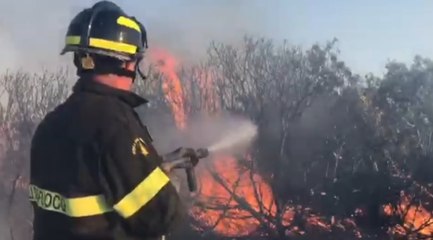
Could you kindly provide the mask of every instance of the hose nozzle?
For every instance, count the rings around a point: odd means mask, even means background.
[[[208,157],[209,155],[209,150],[205,148],[200,148],[196,150],[196,154],[199,159]]]
[[[197,182],[195,174],[194,167],[190,167],[192,168],[186,168],[186,172],[189,190],[194,193],[197,189]],[[208,149],[204,148],[200,148],[196,150],[196,157],[200,159],[205,158],[209,156],[209,152]]]

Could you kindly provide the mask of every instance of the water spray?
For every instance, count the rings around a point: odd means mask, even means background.
[[[219,152],[224,152],[235,153],[238,151],[242,151],[243,147],[249,145],[254,138],[257,134],[257,126],[250,122],[243,122],[238,125],[236,129],[234,129],[226,134],[223,138],[211,145],[207,147],[207,150],[214,153]]]
[[[218,141],[205,148],[199,148],[195,150],[195,157],[199,159],[203,159],[208,157],[209,155],[223,152],[228,153],[235,153],[250,143],[254,139],[257,134],[257,127],[253,124],[249,122],[245,122],[239,126],[236,130],[231,132]],[[195,170],[190,158],[186,158],[174,159],[175,155],[169,156],[164,159],[164,168],[171,169],[185,169],[188,185],[190,192],[195,192],[197,189],[197,180],[195,174]]]

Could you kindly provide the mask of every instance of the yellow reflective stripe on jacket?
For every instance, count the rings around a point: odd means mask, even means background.
[[[127,218],[131,216],[144,206],[157,195],[160,191],[169,181],[169,177],[158,167],[157,167],[133,190],[116,204],[115,203],[114,208],[122,217]]]
[[[75,198],[67,198],[58,193],[42,189],[34,185],[30,185],[30,201],[35,202],[37,206],[43,209],[48,211],[52,211],[64,214],[71,217],[83,217],[99,215],[113,210],[107,206],[105,199],[102,195],[98,195]]]
[[[94,38],[90,38],[89,41],[89,46],[103,49],[132,54],[135,54],[137,50],[137,46],[130,44],[119,42],[104,39]],[[67,36],[66,39],[66,45],[76,45],[80,44],[81,40],[80,36]]]

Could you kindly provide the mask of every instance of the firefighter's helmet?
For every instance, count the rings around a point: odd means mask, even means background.
[[[62,54],[69,52],[101,55],[111,57],[123,61],[132,61],[140,59],[147,47],[147,36],[146,31],[143,25],[133,17],[126,15],[120,7],[109,1],[100,1],[91,7],[82,11],[75,16],[68,27],[65,44]]]

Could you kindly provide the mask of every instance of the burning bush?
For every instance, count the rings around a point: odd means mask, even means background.
[[[258,137],[245,154],[222,156],[199,166],[200,191],[191,210],[191,226],[179,239],[192,236],[197,239],[222,239],[227,238],[254,239],[346,239],[361,238],[370,239],[423,238],[432,234],[431,206],[433,181],[428,170],[432,163],[432,129],[433,64],[430,60],[416,57],[412,66],[396,63],[388,64],[386,74],[381,78],[370,75],[363,78],[353,73],[339,58],[335,40],[323,46],[315,45],[306,50],[288,44],[276,45],[270,40],[247,37],[241,47],[212,43],[207,60],[195,66],[182,66],[182,61],[163,49],[150,53],[149,79],[138,82],[136,90],[151,100],[147,110],[152,110],[157,121],[149,121],[150,129],[157,143],[170,141],[170,145],[184,145],[189,131],[195,128],[191,117],[200,112],[216,118],[224,112],[249,117],[258,127]],[[12,234],[19,232],[29,234],[29,225],[15,224],[18,215],[31,219],[29,211],[18,212],[28,207],[24,191],[17,190],[16,186],[26,187],[29,140],[37,121],[65,97],[69,86],[63,73],[35,75],[25,73],[6,74],[0,78],[0,97],[1,141],[6,147],[1,166],[3,184],[14,187],[1,187],[3,202],[14,203],[9,221]],[[168,126],[179,129],[176,133],[181,140],[165,138]]]

